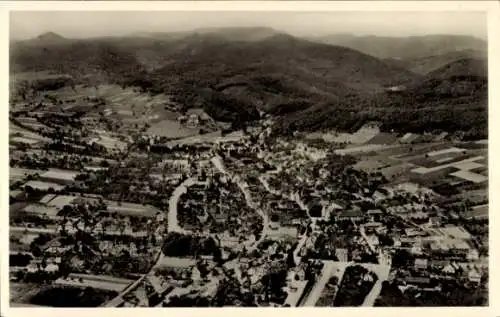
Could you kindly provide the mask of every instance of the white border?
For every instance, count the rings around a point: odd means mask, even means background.
[[[500,68],[498,59],[500,55],[499,36],[500,25],[499,20],[499,1],[341,1],[337,2],[317,1],[306,2],[302,1],[172,1],[166,2],[142,1],[105,1],[101,2],[93,1],[6,1],[0,3],[0,44],[3,48],[1,57],[0,70],[4,76],[1,82],[0,93],[4,114],[0,117],[2,134],[0,174],[7,180],[8,170],[8,60],[9,16],[10,10],[43,11],[68,11],[79,10],[90,11],[94,10],[105,11],[240,11],[401,11],[488,11],[489,67],[489,122],[490,234],[490,306],[482,308],[460,308],[456,307],[436,308],[336,308],[292,308],[273,309],[239,308],[204,309],[200,308],[128,308],[108,308],[104,310],[97,308],[82,309],[46,308],[9,308],[8,269],[8,196],[8,181],[4,181],[0,186],[1,221],[0,232],[1,287],[0,291],[1,297],[0,308],[1,316],[74,316],[137,316],[143,314],[178,316],[199,316],[230,317],[235,316],[246,317],[269,316],[284,312],[289,317],[309,315],[320,316],[327,316],[331,314],[350,317],[367,315],[385,317],[414,316],[419,317],[423,315],[434,316],[472,317],[477,316],[500,316],[499,306],[494,299],[499,297],[500,291],[499,287],[500,277],[494,263],[500,263],[497,241],[499,237],[495,229],[498,228],[497,201],[493,189],[498,189],[499,171],[493,163],[497,153],[500,129],[495,128],[499,121],[496,109],[500,103],[500,88],[498,79]]]

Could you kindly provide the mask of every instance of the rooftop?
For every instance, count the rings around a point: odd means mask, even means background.
[[[78,174],[78,172],[69,170],[54,169],[50,169],[50,170],[42,174],[41,173],[41,177],[48,178],[56,179],[58,180],[73,181]]]

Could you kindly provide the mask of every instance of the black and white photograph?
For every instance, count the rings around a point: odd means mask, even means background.
[[[60,308],[195,307],[486,307],[492,302],[489,295],[488,16],[486,11],[192,11],[91,11],[23,10],[9,12],[8,165],[9,188],[8,225],[8,301],[10,307]]]

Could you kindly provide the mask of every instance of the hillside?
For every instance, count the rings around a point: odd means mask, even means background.
[[[11,72],[45,72],[57,78],[41,83],[43,87],[57,87],[61,85],[112,83],[139,88],[144,93],[169,95],[181,111],[200,106],[214,119],[233,123],[233,127],[258,118],[264,112],[280,117],[280,132],[285,133],[296,130],[313,130],[333,127],[350,131],[367,120],[383,121],[385,128],[406,131],[422,131],[427,129],[468,130],[476,123],[475,129],[484,129],[487,79],[484,65],[477,59],[458,59],[424,76],[416,74],[404,68],[406,64],[377,58],[346,47],[318,43],[298,38],[266,28],[236,29],[210,30],[171,35],[167,33],[75,40],[50,34],[26,41],[11,44]],[[401,84],[408,87],[403,93],[386,93],[386,87]],[[460,111],[465,111],[465,121]]]
[[[137,34],[136,36],[153,38],[161,40],[168,40],[173,41],[191,37],[193,36],[214,37],[228,41],[257,41],[283,33],[272,28],[268,27],[223,27],[221,28],[201,28],[189,31],[171,32],[142,32]]]
[[[483,52],[487,52],[487,45],[486,41],[470,36],[448,35],[435,35],[402,37],[357,36],[346,34],[334,34],[329,36],[316,37],[311,39],[323,43],[345,46],[382,59],[387,59],[392,58],[404,60],[409,60],[422,58],[467,50],[473,50]]]
[[[288,133],[297,130],[311,131],[321,129],[335,128],[341,130],[354,131],[367,121],[378,121],[382,123],[382,129],[388,131],[393,130],[401,132],[450,131],[464,131],[469,138],[487,138],[488,115],[487,102],[488,91],[484,60],[459,60],[451,63],[429,74],[421,80],[411,83],[405,91],[397,93],[378,93],[368,97],[357,96],[341,100],[335,103],[324,103],[281,119],[279,123],[280,133]]]
[[[463,59],[459,59],[445,65],[444,66],[429,73],[424,77],[425,79],[430,78],[434,78],[445,79],[453,77],[467,76],[486,77],[488,73],[487,66],[487,61],[480,59],[465,58]]]
[[[181,104],[198,104],[209,108],[216,109],[210,100],[214,94],[238,100],[249,107],[254,107],[267,112],[276,113],[289,112],[288,105],[294,110],[312,105],[322,100],[336,99],[351,95],[370,93],[381,91],[387,86],[414,80],[416,75],[404,69],[391,66],[375,58],[347,48],[314,43],[283,34],[279,34],[257,41],[230,41],[214,37],[193,36],[179,42],[179,49],[169,56],[170,61],[163,67],[152,72],[148,77],[147,82],[141,81],[144,88],[154,92],[168,92],[174,94]]]
[[[466,59],[487,59],[487,53],[482,51],[474,50],[464,50],[458,51],[450,52],[439,55],[433,55],[415,59],[411,59],[403,61],[401,66],[406,68],[416,73],[425,75],[429,73],[446,65],[455,61]]]
[[[72,40],[66,39],[62,40],[51,36],[49,41],[44,37],[11,44],[10,53],[10,69],[11,73],[27,72],[40,72],[47,71],[57,74],[67,74],[79,80],[90,78],[96,82],[105,82],[112,81],[120,77],[125,77],[143,70],[143,66],[138,63],[137,59],[132,52],[122,49],[118,46],[104,40]]]

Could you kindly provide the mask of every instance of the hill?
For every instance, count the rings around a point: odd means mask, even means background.
[[[142,71],[143,67],[138,62],[135,56],[130,51],[124,50],[117,46],[105,40],[80,40],[62,39],[49,35],[46,35],[27,41],[18,42],[11,45],[10,52],[10,69],[11,73],[27,72],[40,72],[47,71],[57,74],[67,74],[79,80],[90,78],[96,82],[105,82],[114,80],[121,77],[126,77],[131,74]]]
[[[367,121],[378,121],[382,123],[382,129],[386,131],[411,132],[421,133],[439,130],[452,132],[459,131],[465,132],[467,138],[487,138],[488,115],[487,102],[488,89],[484,61],[468,59],[456,61],[432,72],[422,79],[409,84],[406,90],[395,93],[384,92],[374,94],[370,96],[354,96],[350,98],[346,98],[334,103],[323,103],[302,111],[297,112],[280,120],[278,133],[290,133],[296,130],[314,131],[312,130],[335,128],[340,130],[355,131]]]
[[[428,73],[444,66],[455,61],[465,59],[487,59],[487,53],[482,51],[474,50],[460,50],[462,51],[457,51],[445,53],[440,55],[435,55],[401,61],[400,67],[405,67],[413,72],[424,75]]]
[[[233,123],[236,128],[245,122],[259,118],[263,111],[280,118],[278,132],[285,133],[296,130],[313,130],[334,127],[343,130],[351,130],[368,120],[382,121],[385,129],[397,129],[403,131],[421,131],[438,128],[450,131],[471,130],[475,122],[477,130],[485,127],[485,108],[487,79],[479,61],[471,59],[458,59],[424,76],[418,75],[389,60],[382,60],[350,48],[304,40],[265,27],[248,30],[238,28],[218,30],[211,29],[179,35],[156,34],[76,40],[60,38],[51,34],[30,40],[11,44],[11,72],[46,72],[68,76],[72,80],[60,79],[43,82],[43,87],[83,83],[117,83],[123,86],[138,87],[144,93],[167,93],[182,111],[195,107],[201,107],[214,119]],[[386,87],[403,84],[407,89],[398,93],[387,93]]]
[[[229,41],[256,41],[284,33],[269,27],[223,27],[219,28],[200,28],[188,31],[172,32],[142,32],[137,34],[137,36],[153,38],[163,40],[178,40],[194,36],[215,37]]]
[[[403,37],[358,36],[346,34],[335,34],[326,36],[312,38],[312,40],[328,44],[345,46],[382,59],[392,59],[409,60],[416,59],[468,50],[473,50],[483,52],[487,52],[487,44],[484,40],[469,36],[451,35],[434,35]]]
[[[169,61],[164,66],[132,84],[142,85],[145,90],[156,92],[167,92],[175,95],[179,103],[200,106],[214,110],[218,108],[210,99],[214,96],[235,99],[248,107],[271,113],[285,113],[312,105],[322,100],[342,98],[346,96],[382,91],[384,87],[414,80],[416,75],[402,68],[394,67],[375,58],[348,48],[326,45],[307,41],[284,34],[277,34],[257,41],[228,41],[224,38],[196,35],[183,39],[177,43],[177,49],[169,54]],[[223,119],[215,113],[210,113],[217,118]]]
[[[60,35],[53,32],[48,32],[38,36],[36,39],[40,42],[48,44],[49,43],[59,43],[63,42],[67,40],[66,38]]]
[[[447,64],[442,67],[431,72],[426,75],[425,78],[434,78],[445,79],[455,77],[465,76],[486,77],[488,73],[486,60],[469,58],[465,58],[463,59],[459,59]]]

